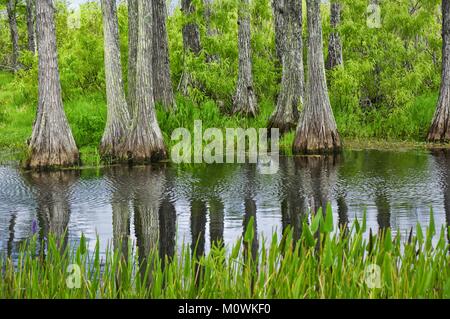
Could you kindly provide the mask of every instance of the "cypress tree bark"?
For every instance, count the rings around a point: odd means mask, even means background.
[[[442,53],[442,74],[440,92],[439,98],[433,121],[428,134],[428,141],[433,142],[443,142],[450,141],[450,0],[442,0],[442,18],[443,16],[442,31],[443,44]]]
[[[128,0],[128,73],[127,77],[128,89],[128,106],[131,115],[134,108],[136,97],[136,74],[137,56],[138,34],[138,0]]]
[[[100,147],[100,153],[103,157],[115,159],[127,132],[127,128],[130,118],[123,84],[118,22],[116,4],[116,0],[101,0],[103,16],[104,46],[104,53],[106,84],[107,106],[107,122],[101,142]]]
[[[182,30],[183,38],[183,43],[185,51],[190,51],[197,55],[201,50],[200,35],[199,26],[194,22],[190,21],[184,25]],[[181,0],[181,9],[183,13],[187,18],[187,19],[191,19],[196,10],[195,6],[191,0]]]
[[[331,108],[325,74],[321,20],[320,15],[320,0],[307,0],[307,7],[308,33],[308,76],[305,106],[300,116],[292,151],[296,154],[315,154],[330,153],[339,151],[341,147],[341,143],[333,113]]]
[[[239,60],[239,65],[237,85],[236,92],[233,98],[233,113],[240,113],[247,116],[255,116],[259,112],[256,98],[253,87],[252,65],[251,54],[251,41],[250,18],[249,0],[239,0],[238,25],[238,38]]]
[[[181,0],[181,9],[183,13],[188,21],[183,27],[182,31],[184,52],[185,56],[189,51],[197,56],[201,50],[200,33],[198,24],[191,20],[196,10],[195,6],[191,0]],[[189,95],[189,87],[194,87],[198,85],[192,75],[188,70],[184,70],[181,76],[181,78],[178,86],[178,90],[182,92],[183,95]]]
[[[281,134],[285,133],[296,127],[299,117],[298,108],[303,102],[304,79],[302,31],[302,0],[284,0],[285,8],[284,30],[285,34],[284,39],[285,39],[284,50],[282,61],[283,69],[281,86],[281,90],[277,102],[277,106],[275,111],[270,118],[268,128],[279,128]]]
[[[28,39],[28,50],[33,53],[35,53],[36,49],[35,34],[35,0],[26,0],[27,23]]]
[[[58,65],[54,16],[55,9],[53,0],[41,0],[36,2],[37,16],[37,23],[39,70],[38,79],[39,93],[37,113],[29,146],[30,150],[30,156],[27,162],[27,166],[31,168],[43,168],[53,166],[71,166],[79,163],[79,153],[65,114],[63,108],[59,71]]]
[[[7,11],[9,23],[11,40],[12,46],[12,66],[15,71],[19,68],[18,59],[19,61],[19,39],[17,23],[16,14],[16,0],[8,0],[7,5]]]
[[[285,22],[285,17],[288,13],[286,7],[285,9],[285,4],[286,0],[273,0],[272,5],[274,16],[275,41],[276,51],[277,57],[280,64],[282,63],[282,58],[284,54],[285,50],[286,37],[285,32],[286,31],[284,27]]]
[[[153,59],[152,57],[153,69],[154,96],[155,102],[162,103],[166,110],[170,110],[176,108],[172,85],[170,69],[169,54],[168,37],[166,25],[167,13],[166,0],[152,0],[153,22]]]
[[[343,64],[342,46],[339,33],[337,30],[341,20],[341,4],[338,2],[332,2],[331,7],[330,22],[332,31],[330,34],[328,49],[328,57],[326,65],[327,69],[332,69],[335,67]]]
[[[159,125],[157,121],[153,95],[152,62],[152,46],[153,42],[152,27],[152,10],[151,3],[146,0],[138,0],[138,22],[139,20],[138,37],[136,91],[136,99],[133,111],[132,123],[119,157],[132,163],[146,163],[167,158],[163,137]]]

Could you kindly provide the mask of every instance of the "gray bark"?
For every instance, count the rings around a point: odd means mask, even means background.
[[[330,153],[339,151],[341,147],[341,143],[329,98],[325,74],[322,32],[320,13],[320,0],[307,0],[308,36],[308,78],[306,92],[306,99],[304,107],[301,113],[293,146],[293,152],[296,154],[315,154]]]
[[[138,33],[138,0],[128,0],[128,73],[127,77],[128,89],[128,106],[131,114],[133,109],[134,109],[136,97],[136,75],[137,55]]]
[[[338,2],[332,2],[331,5],[330,24],[332,30],[330,34],[328,48],[328,56],[326,65],[327,69],[332,69],[337,66],[343,65],[343,61],[342,46],[340,37],[339,33],[337,29],[340,23],[341,19],[341,4]]]
[[[130,121],[130,117],[123,84],[121,58],[119,38],[119,30],[116,5],[116,0],[101,0],[103,16],[104,48],[105,75],[107,104],[107,120],[106,125],[100,146],[100,154],[105,158],[115,159],[127,132],[127,127]]]
[[[137,71],[136,84],[136,98],[135,105],[133,110],[132,123],[119,157],[124,160],[126,159],[131,163],[146,163],[165,159],[167,155],[161,130],[157,121],[153,95],[152,54],[152,44],[153,38],[152,31],[152,11],[151,2],[144,0],[138,0],[138,19],[139,23],[138,34]]]
[[[268,128],[279,128],[281,134],[285,133],[296,127],[299,120],[298,109],[303,102],[304,80],[302,30],[302,0],[284,0],[285,15],[284,19],[284,37],[285,41],[282,62],[283,68],[282,75],[281,90],[277,102],[277,106],[269,121]]]
[[[171,78],[169,56],[168,34],[167,33],[166,23],[167,15],[166,0],[152,0],[153,16],[153,58],[153,72],[154,94],[155,102],[161,103],[167,111],[176,108]]]
[[[10,34],[12,46],[12,66],[15,71],[19,68],[19,39],[17,23],[16,14],[16,0],[8,0],[7,5],[7,11],[9,23],[10,30]]]
[[[288,13],[285,7],[285,2],[289,0],[273,0],[272,5],[274,16],[275,41],[276,51],[277,57],[280,64],[282,63],[282,58],[284,54],[285,50],[286,37],[285,32],[286,31],[284,27],[285,21],[285,17]]]
[[[442,0],[442,36],[443,40],[442,57],[442,76],[439,99],[432,123],[428,135],[428,141],[433,142],[443,142],[450,141],[450,0]]]
[[[51,0],[44,0],[36,2],[37,20],[38,50],[39,61],[38,70],[38,104],[37,113],[29,146],[30,150],[30,156],[26,165],[31,168],[43,168],[53,166],[71,166],[79,163],[79,153],[65,114],[64,113],[58,64],[54,16],[55,11],[54,2]]]
[[[185,51],[190,51],[197,55],[201,52],[200,34],[199,27],[197,23],[190,21],[192,18],[196,10],[194,3],[190,0],[181,0],[181,9],[183,13],[188,20],[188,21],[183,27],[182,33],[183,35],[183,43]]]
[[[35,0],[26,0],[27,21],[28,41],[28,50],[33,53],[35,53],[36,49],[35,32]]]
[[[259,111],[256,98],[254,91],[253,84],[251,49],[251,47],[250,13],[249,0],[239,0],[238,25],[238,43],[239,57],[238,76],[236,92],[233,98],[233,113],[239,113],[248,116],[256,116]]]
[[[201,49],[199,25],[194,21],[190,21],[192,20],[196,10],[195,6],[191,0],[181,0],[181,9],[187,21],[183,27],[182,31],[184,52],[185,55],[190,52],[196,55],[200,53]],[[178,87],[178,90],[182,92],[182,94],[187,96],[191,87],[200,86],[189,71],[185,69],[182,74]]]

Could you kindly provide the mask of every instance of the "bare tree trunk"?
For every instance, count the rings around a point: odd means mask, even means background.
[[[237,85],[236,92],[233,98],[233,113],[240,113],[249,116],[256,116],[258,112],[258,107],[256,97],[254,92],[252,71],[251,48],[250,14],[249,0],[239,0],[238,25],[238,38],[239,60],[239,65]]]
[[[285,5],[284,30],[284,38],[285,40],[283,58],[282,57],[283,72],[280,93],[278,97],[277,106],[269,121],[268,128],[279,128],[281,134],[285,133],[296,127],[299,119],[298,108],[303,102],[304,80],[302,30],[302,0],[284,0]]]
[[[442,30],[443,45],[442,52],[442,78],[439,98],[436,110],[431,127],[428,134],[428,141],[433,142],[443,142],[450,141],[450,0],[442,0],[442,15],[443,19]]]
[[[130,121],[130,117],[123,84],[118,22],[116,4],[116,0],[101,0],[103,16],[104,46],[104,53],[106,84],[107,106],[108,113],[106,127],[100,145],[100,152],[103,158],[115,158],[127,132],[127,127]]]
[[[16,16],[16,0],[8,0],[7,5],[7,11],[10,29],[10,33],[12,45],[12,65],[14,70],[16,71],[19,67],[18,61],[19,59],[19,39],[17,23]]]
[[[337,30],[341,20],[341,4],[337,1],[331,3],[331,9],[330,22],[332,31],[331,31],[329,40],[328,51],[328,57],[326,65],[327,69],[332,69],[337,66],[343,65],[343,61],[342,46],[339,33]]]
[[[28,50],[33,53],[37,52],[36,51],[35,30],[35,0],[26,0],[27,21],[28,41]]]
[[[285,33],[286,31],[284,26],[285,22],[285,16],[289,14],[285,5],[286,0],[272,0],[272,4],[274,16],[275,41],[276,51],[277,57],[280,64],[282,63],[282,58],[284,54],[285,50],[286,37]]]
[[[183,26],[182,35],[183,33],[183,44],[186,51],[190,51],[197,55],[201,52],[200,35],[199,26],[194,22],[190,21]],[[186,18],[191,19],[196,10],[195,6],[192,0],[181,0],[181,9]]]
[[[56,39],[54,17],[55,9],[53,0],[41,0],[36,2],[39,67],[38,78],[39,93],[37,113],[30,142],[30,156],[26,166],[33,168],[42,168],[54,166],[71,166],[79,163],[79,153],[65,114],[63,108],[57,53]]]
[[[132,163],[146,163],[167,158],[166,150],[161,130],[157,121],[153,95],[152,54],[152,43],[153,39],[152,30],[152,10],[151,3],[146,0],[138,0],[138,14],[139,18],[137,64],[136,93],[136,99],[133,111],[132,124],[125,141],[125,145],[120,156],[122,159],[126,159]]]
[[[162,103],[167,111],[176,108],[171,78],[169,56],[168,36],[167,32],[166,23],[167,11],[166,4],[166,0],[152,0],[153,16],[153,59],[153,72],[154,94],[155,103],[156,102]]]
[[[128,89],[128,106],[131,115],[135,106],[136,96],[136,74],[137,56],[138,34],[138,0],[128,0],[128,73],[127,77]]]
[[[184,25],[182,30],[184,51],[185,56],[189,51],[197,56],[201,50],[200,33],[198,24],[192,21],[190,21]],[[183,95],[189,95],[189,87],[194,87],[198,85],[190,72],[187,70],[185,65],[178,87],[178,90],[182,92]],[[192,0],[181,0],[181,9],[186,19],[190,20],[192,17],[196,10],[195,6],[192,2]]]
[[[341,146],[340,138],[330,103],[325,75],[323,48],[322,31],[320,13],[320,0],[307,0],[307,6],[308,28],[308,76],[306,98],[305,105],[300,117],[295,140],[293,146],[293,152],[296,154],[316,154],[336,152],[340,150]]]

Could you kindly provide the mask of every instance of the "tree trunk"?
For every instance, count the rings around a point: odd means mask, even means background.
[[[19,59],[19,39],[17,23],[16,16],[16,0],[8,0],[7,5],[7,11],[10,29],[10,33],[12,45],[12,65],[14,70],[16,71],[19,67],[18,61]]]
[[[162,103],[166,110],[176,109],[171,78],[169,56],[168,36],[167,32],[166,23],[167,11],[166,4],[166,0],[152,0],[153,16],[153,63],[153,72],[154,94],[155,103],[156,102]]]
[[[285,7],[285,2],[290,0],[272,0],[272,4],[274,16],[275,41],[276,51],[277,57],[280,64],[282,63],[282,58],[284,54],[285,50],[286,37],[285,32],[284,24],[285,16],[289,15],[289,13]]]
[[[249,4],[249,0],[240,0],[239,4],[238,21],[238,38],[239,60],[239,66],[236,93],[233,99],[233,113],[240,113],[247,116],[255,116],[258,112],[258,107],[253,85],[252,69],[251,50],[250,12]]]
[[[101,141],[100,150],[101,157],[113,159],[117,157],[118,149],[120,148],[126,134],[130,118],[123,84],[118,22],[116,4],[116,0],[101,0],[103,16],[104,46],[105,75],[107,102],[107,110],[108,110],[106,127]]]
[[[138,0],[128,0],[128,73],[127,77],[128,89],[128,107],[131,115],[135,106],[136,96],[136,74],[137,56],[138,34]]]
[[[120,157],[125,160],[126,159],[131,163],[146,163],[167,158],[166,150],[161,130],[157,121],[153,95],[152,52],[152,44],[153,40],[152,29],[152,11],[151,2],[144,0],[138,0],[138,15],[139,17],[137,63],[136,92],[136,99],[134,108],[131,128],[126,138]]]
[[[332,31],[331,31],[329,40],[328,51],[328,57],[326,65],[327,69],[332,69],[335,67],[343,64],[342,46],[339,33],[337,29],[340,23],[341,17],[341,4],[338,2],[331,2],[331,9],[330,22]]]
[[[181,0],[181,9],[185,17],[188,21],[183,27],[182,31],[184,52],[185,56],[189,52],[190,52],[196,55],[200,54],[201,49],[199,25],[196,22],[192,21],[192,17],[196,10],[195,6],[192,2],[192,0]],[[190,72],[186,68],[184,65],[184,69],[178,86],[178,90],[182,92],[182,94],[188,96],[190,87],[196,87],[198,85]]]
[[[308,76],[306,98],[305,105],[300,117],[295,140],[293,146],[293,152],[296,154],[315,154],[330,153],[339,151],[341,147],[341,143],[333,113],[331,108],[325,74],[321,20],[320,15],[320,0],[307,0],[307,6],[308,28]]]
[[[200,37],[200,33],[198,24],[194,22],[190,21],[184,25],[182,30],[183,38],[183,43],[185,51],[190,51],[197,55],[199,54],[201,50]],[[196,8],[192,1],[193,0],[181,0],[181,9],[186,18],[190,20],[195,12]]]
[[[285,0],[284,37],[285,41],[282,61],[283,71],[280,93],[278,97],[277,106],[269,121],[268,128],[279,128],[281,134],[285,133],[296,127],[299,117],[298,112],[298,108],[303,102],[304,78],[302,32],[302,0]]]
[[[28,50],[34,54],[36,50],[35,33],[35,0],[26,0],[27,21],[28,41]]]
[[[442,54],[442,78],[439,98],[436,110],[431,127],[428,134],[428,141],[433,142],[445,142],[450,141],[450,0],[442,0],[442,15],[443,19],[442,30],[443,45]]]
[[[65,114],[63,107],[58,63],[54,17],[55,8],[52,0],[42,0],[36,2],[39,67],[38,80],[39,92],[37,114],[33,127],[32,136],[30,142],[30,156],[26,165],[31,168],[42,168],[54,166],[71,166],[79,163],[79,153]]]

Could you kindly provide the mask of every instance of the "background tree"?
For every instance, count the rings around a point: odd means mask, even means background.
[[[195,17],[196,9],[194,4],[192,0],[181,0],[181,11],[183,12],[184,18],[186,21],[182,28],[182,32],[184,52],[184,60],[187,54],[192,53],[195,55],[198,55],[202,49],[200,39],[200,34],[199,27],[194,18]],[[178,86],[178,90],[182,92],[185,96],[189,94],[189,88],[196,85],[191,73],[185,68],[181,76],[180,82]]]
[[[166,26],[167,14],[166,0],[152,0],[153,24],[153,54],[152,58],[153,68],[154,97],[156,102],[162,103],[166,110],[168,110],[176,108],[171,78],[169,56],[169,51],[167,30]]]
[[[38,96],[38,104],[37,113],[29,146],[30,152],[30,156],[27,165],[32,168],[43,168],[51,166],[71,166],[79,163],[79,153],[65,114],[63,108],[57,53],[54,16],[55,12],[54,1],[50,0],[41,0],[36,2],[38,46],[39,65],[38,80],[39,91]]]
[[[28,39],[28,50],[33,53],[35,53],[36,44],[35,41],[35,0],[26,0],[27,23]]]
[[[327,69],[332,69],[337,66],[343,64],[343,60],[342,47],[341,41],[339,33],[337,29],[340,24],[341,16],[341,4],[337,1],[331,2],[330,24],[332,29],[329,37],[328,52],[328,56],[326,65]]]
[[[442,37],[443,41],[442,54],[442,77],[439,98],[436,110],[428,136],[428,141],[433,142],[442,142],[450,140],[450,0],[442,0]]]
[[[308,40],[308,79],[307,84],[306,99],[303,111],[301,113],[293,146],[293,152],[297,154],[300,153],[308,154],[337,152],[341,147],[341,143],[333,113],[330,103],[325,75],[322,32],[320,9],[320,0],[307,0]]]
[[[284,0],[284,5],[283,16],[284,26],[283,30],[285,42],[282,63],[283,68],[282,73],[281,91],[278,97],[276,109],[269,120],[268,128],[279,128],[281,133],[287,132],[296,127],[298,122],[298,108],[303,102],[304,79],[303,56],[302,29],[302,0]]]
[[[10,34],[12,46],[12,66],[15,71],[18,69],[19,65],[18,66],[19,52],[19,38],[17,22],[16,16],[16,12],[17,0],[8,0],[7,5],[7,11],[10,30]]]
[[[258,112],[258,107],[256,97],[254,92],[253,83],[252,67],[251,46],[250,14],[249,0],[239,0],[238,17],[238,46],[239,54],[238,77],[236,89],[236,92],[233,98],[233,113],[240,113],[246,116],[256,116]]]
[[[135,106],[136,94],[136,76],[137,56],[138,34],[138,0],[128,0],[128,73],[127,77],[128,89],[128,105],[131,114]]]
[[[161,160],[167,157],[163,138],[161,130],[157,121],[153,95],[153,81],[152,48],[153,41],[152,22],[152,6],[150,2],[146,0],[138,0],[138,43],[137,58],[136,99],[133,111],[131,128],[128,133],[120,157],[128,160],[133,163],[144,163]]]
[[[105,76],[107,104],[107,120],[105,129],[100,146],[100,152],[103,157],[115,158],[127,132],[127,127],[129,123],[130,119],[123,83],[120,47],[119,38],[119,32],[116,3],[116,0],[101,0],[103,16],[104,50]]]
[[[286,39],[285,38],[285,32],[284,23],[285,17],[288,13],[285,7],[286,0],[272,0],[272,4],[274,19],[275,41],[276,52],[280,65],[282,62],[282,56],[283,56]]]

